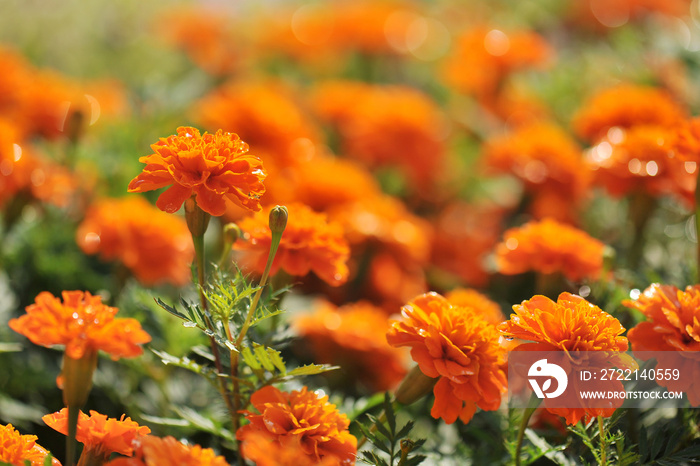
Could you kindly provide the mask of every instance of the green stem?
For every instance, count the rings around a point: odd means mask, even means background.
[[[600,449],[601,453],[600,460],[600,466],[607,466],[607,457],[605,437],[605,433],[604,420],[602,416],[597,417],[599,429],[600,443]]]
[[[68,405],[68,433],[66,447],[66,465],[71,466],[75,465],[76,454],[77,450],[77,442],[76,438],[77,432],[77,426],[80,410],[78,407]]]
[[[522,419],[519,428],[516,440],[515,460],[515,466],[520,466],[522,445],[523,443],[525,431],[529,422],[530,418],[537,408],[537,404],[533,404],[534,394],[533,394],[528,407],[524,410]]]
[[[214,331],[214,327],[206,312],[208,306],[206,297],[204,293],[205,266],[204,253],[204,235],[194,235],[193,233],[192,237],[194,245],[198,282],[197,284],[206,326],[212,331]],[[225,402],[230,415],[233,419],[237,419],[237,410],[232,403],[228,387],[224,378],[219,378],[219,390]],[[210,344],[217,374],[223,374],[223,368],[217,342],[214,336],[210,335]]]

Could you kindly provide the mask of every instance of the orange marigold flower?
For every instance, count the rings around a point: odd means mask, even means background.
[[[653,351],[658,363],[657,367],[677,367],[683,375],[696,373],[700,359],[695,355],[700,349],[700,285],[689,286],[682,290],[670,285],[652,284],[635,300],[625,300],[622,304],[629,308],[639,310],[646,316],[647,320],[638,324],[627,333],[633,351]],[[680,378],[676,380],[660,380],[656,382],[672,391],[685,391],[692,406],[700,406],[700,380],[694,376]],[[686,353],[682,357],[670,356],[663,352],[680,352]],[[683,361],[684,367],[679,367],[679,361]]]
[[[14,466],[25,466],[25,461],[29,461],[32,466],[43,466],[45,457],[49,454],[45,449],[36,443],[37,437],[33,435],[22,435],[10,424],[6,425],[0,425],[0,462],[8,463]],[[53,466],[61,466],[59,461],[53,458],[52,463]]]
[[[523,273],[530,270],[545,274],[560,273],[565,277],[575,282],[585,279],[597,279],[602,272],[603,264],[604,244],[580,229],[549,219],[538,221],[532,221],[520,227],[507,230],[504,234],[504,240],[496,246],[496,261],[501,273],[510,275]]]
[[[307,456],[304,452],[301,444],[298,445],[290,442],[283,445],[277,442],[270,440],[268,436],[262,433],[250,433],[241,444],[241,451],[243,456],[254,463],[257,466],[340,466],[341,462],[337,457],[327,456],[320,460]]]
[[[507,338],[522,340],[528,342],[517,346],[514,350],[543,352],[558,351],[575,366],[577,352],[600,352],[608,362],[628,368],[630,363],[623,353],[629,348],[627,338],[621,335],[626,331],[617,319],[579,296],[568,293],[561,293],[556,302],[544,296],[539,295],[512,307],[514,311],[509,320],[500,324],[497,329]],[[607,408],[591,408],[579,400],[571,400],[570,403],[578,403],[577,407],[566,407],[546,408],[551,412],[565,417],[568,424],[575,424],[583,417],[600,415],[608,417],[614,412],[615,406]],[[570,382],[576,384],[579,377],[569,377]],[[545,407],[549,400],[545,399]]]
[[[150,428],[143,426],[122,415],[120,419],[112,418],[91,410],[89,415],[79,411],[76,439],[85,445],[84,455],[88,454],[95,458],[107,459],[111,453],[118,453],[123,455],[132,456],[134,449],[134,442],[151,432]],[[59,411],[42,417],[45,423],[50,427],[64,435],[68,435],[68,409],[64,408]]]
[[[435,418],[441,418],[448,424],[455,422],[457,418],[466,423],[470,421],[479,406],[482,410],[496,410],[500,405],[502,396],[507,386],[505,367],[506,350],[499,343],[499,334],[494,325],[488,322],[473,308],[454,305],[442,296],[432,292],[416,297],[402,308],[402,320],[393,322],[387,334],[387,341],[393,346],[407,346],[411,348],[411,355],[424,375],[438,379],[433,391],[436,398],[430,414]]]
[[[403,352],[388,345],[384,337],[389,327],[389,322],[384,310],[373,305],[366,301],[362,301],[338,307],[324,300],[316,305],[313,313],[301,315],[295,318],[293,324],[300,336],[309,341],[315,356],[314,361],[340,366],[344,380],[358,380],[364,385],[375,391],[383,391],[392,389],[401,381],[406,372]]]
[[[667,93],[663,90],[652,87],[628,84],[622,84],[601,91],[594,95],[582,106],[574,117],[572,124],[574,130],[577,135],[593,143],[605,135],[610,130],[616,127],[625,129],[640,125],[649,126],[673,127],[682,123],[686,117],[686,110]]]
[[[270,272],[274,274],[281,268],[286,272],[295,276],[304,276],[312,271],[328,284],[335,286],[342,284],[347,280],[349,272],[347,264],[350,254],[350,250],[340,225],[334,222],[327,222],[325,214],[315,212],[305,205],[296,203],[288,206],[288,221]],[[242,220],[237,224],[247,234],[247,241],[239,241],[234,244],[234,249],[243,250],[241,261],[257,273],[262,274],[266,265],[272,237],[268,222],[270,207]]]
[[[28,337],[33,343],[45,346],[66,345],[66,355],[73,359],[81,359],[86,353],[99,350],[106,352],[115,360],[124,357],[134,357],[142,354],[143,350],[140,345],[147,343],[152,339],[141,327],[138,321],[130,318],[122,319],[114,317],[119,309],[102,304],[100,296],[93,296],[89,292],[75,291],[62,291],[63,302],[48,292],[41,292],[36,298],[35,303],[26,307],[27,314],[15,319],[10,320],[9,325],[12,329]]]
[[[457,39],[455,47],[445,63],[443,73],[446,81],[460,91],[488,101],[495,96],[506,77],[517,70],[545,65],[552,55],[552,49],[542,37],[535,33],[528,31],[505,32],[495,29],[480,27],[467,32]]]
[[[256,211],[261,209],[259,198],[266,191],[262,183],[266,175],[260,159],[253,155],[247,154],[249,146],[233,133],[227,133],[220,130],[213,134],[207,133],[201,134],[198,129],[191,127],[179,127],[176,134],[162,139],[150,146],[155,153],[140,158],[139,161],[147,164],[143,172],[131,181],[128,188],[128,192],[143,192],[158,189],[172,184],[172,186],[160,195],[156,204],[160,209],[170,213],[175,213],[190,196],[196,196],[196,202],[203,211],[215,216],[222,216],[226,210],[225,198],[250,210]]]
[[[441,171],[446,151],[445,142],[448,132],[446,120],[438,106],[426,95],[413,88],[402,86],[385,86],[349,84],[349,92],[356,98],[349,102],[346,96],[334,101],[329,101],[346,83],[331,83],[319,86],[313,98],[318,112],[323,119],[338,123],[337,129],[341,137],[344,154],[356,158],[371,167],[397,166],[411,181],[424,183],[434,181]]]
[[[511,132],[487,142],[484,150],[485,164],[496,171],[515,175],[525,183],[526,190],[537,198],[553,195],[560,198],[562,204],[577,205],[587,196],[591,173],[583,163],[582,150],[574,140],[559,127],[551,123],[535,123],[518,128]],[[571,208],[553,212],[559,214],[562,221],[570,220]],[[533,207],[539,205],[536,198]]]
[[[136,441],[134,448],[134,458],[117,458],[105,464],[112,466],[144,466],[167,465],[190,466],[230,466],[223,457],[218,455],[210,448],[203,448],[198,445],[186,445],[170,436],[162,438],[151,435],[147,435]]]
[[[88,254],[99,254],[103,260],[120,260],[143,284],[152,285],[165,281],[178,285],[186,284],[191,278],[191,265],[194,255],[194,248],[191,236],[184,219],[164,213],[139,196],[120,199],[105,199],[94,203],[89,209],[76,234],[76,240],[83,251]]]
[[[500,306],[485,295],[473,289],[463,288],[456,288],[445,294],[445,297],[453,306],[468,307],[475,309],[485,320],[495,325],[503,322],[505,318]]]
[[[672,195],[689,205],[693,205],[696,180],[696,164],[691,161],[688,165],[680,158],[673,158],[674,129],[656,126],[637,126],[624,130],[618,128],[608,131],[608,135],[587,152],[587,163],[594,171],[595,183],[604,187],[609,194],[616,197],[622,197],[631,193],[644,192],[653,197],[664,195]]]
[[[251,395],[251,403],[260,414],[247,411],[245,414],[250,423],[240,428],[236,434],[238,440],[244,442],[251,436],[262,435],[285,448],[289,446],[300,446],[304,456],[316,461],[320,461],[329,457],[337,459],[340,465],[354,465],[357,451],[357,439],[347,431],[350,423],[346,415],[339,413],[335,405],[328,402],[328,396],[315,392],[309,392],[306,387],[292,392],[283,392],[272,386],[265,386]]]

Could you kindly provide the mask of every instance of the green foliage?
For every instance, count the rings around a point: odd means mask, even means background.
[[[411,440],[408,436],[414,426],[414,421],[408,421],[401,427],[397,429],[397,422],[394,407],[389,394],[387,392],[384,397],[383,409],[383,416],[378,419],[369,414],[365,415],[371,424],[369,428],[360,423],[357,424],[365,438],[371,442],[375,449],[362,451],[362,460],[369,464],[379,466],[414,466],[420,464],[426,456],[413,453],[425,443],[425,439]]]

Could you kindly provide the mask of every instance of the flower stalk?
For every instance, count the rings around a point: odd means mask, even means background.
[[[75,464],[77,448],[77,440],[76,440],[78,420],[81,408],[86,404],[88,396],[92,386],[92,376],[96,368],[97,362],[97,351],[88,351],[81,359],[75,359],[70,357],[64,352],[62,373],[63,393],[63,400],[68,409],[68,434],[66,440],[66,464],[71,466]]]

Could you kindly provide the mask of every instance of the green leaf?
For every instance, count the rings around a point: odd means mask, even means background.
[[[388,425],[391,432],[393,435],[396,431],[396,420],[393,408],[391,401],[391,398],[388,392],[385,392],[384,403],[384,412],[386,416]],[[397,436],[400,438],[401,436]]]
[[[23,350],[23,346],[21,344],[17,343],[0,343],[0,353],[14,352],[18,352]]]
[[[275,367],[270,358],[266,347],[253,343],[253,350],[255,355],[265,369],[273,374],[275,371]]]
[[[208,378],[212,380],[215,376],[213,369],[198,364],[186,357],[179,358],[162,351],[151,349],[152,352],[158,356],[165,365],[171,365],[185,369]]]
[[[253,370],[258,370],[262,367],[258,360],[252,352],[250,348],[246,346],[241,350],[241,354],[245,363]]]
[[[154,424],[173,427],[188,427],[192,424],[188,421],[183,419],[175,418],[167,418],[142,414],[140,417],[145,421],[149,423]]]
[[[323,373],[328,371],[335,370],[341,368],[338,366],[332,366],[324,364],[309,364],[292,369],[286,373],[286,377],[297,377],[302,376],[315,375]]]

